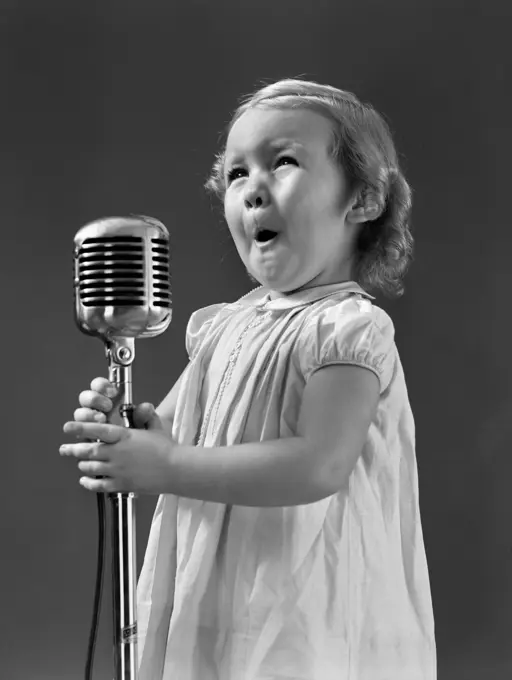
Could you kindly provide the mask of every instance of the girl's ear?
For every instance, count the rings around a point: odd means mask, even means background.
[[[382,212],[382,210],[376,197],[374,194],[365,193],[363,197],[358,196],[354,199],[353,203],[346,216],[346,221],[353,224],[374,220],[378,218]]]

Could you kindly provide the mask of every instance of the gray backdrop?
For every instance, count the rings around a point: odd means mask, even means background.
[[[134,372],[135,400],[160,401],[185,366],[184,330],[191,311],[207,304],[235,299],[251,288],[219,214],[202,190],[223,127],[239,96],[263,80],[302,74],[353,91],[376,106],[391,123],[415,197],[414,224],[417,248],[404,299],[379,302],[393,317],[416,420],[422,515],[436,617],[440,680],[505,680],[512,670],[511,427],[510,309],[510,81],[506,78],[512,4],[504,1],[396,0],[217,0],[131,1],[5,0],[0,4],[0,129],[2,325],[2,433],[0,678],[7,680],[74,680],[82,677],[92,602],[96,556],[96,510],[94,497],[80,488],[75,464],[58,457],[62,423],[72,415],[79,391],[107,370],[101,343],[80,334],[74,325],[72,307],[72,238],[83,223],[110,214],[146,213],[162,220],[172,234],[174,321],[163,337],[138,342]],[[95,678],[111,678],[110,592],[106,589]],[[139,566],[155,499],[139,500]]]

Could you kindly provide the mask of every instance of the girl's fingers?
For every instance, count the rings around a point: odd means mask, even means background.
[[[74,457],[81,460],[104,462],[108,461],[106,453],[106,449],[99,444],[94,442],[82,442],[74,444],[65,444],[60,447],[59,451],[61,455],[65,456]]]
[[[82,486],[86,489],[93,492],[100,493],[113,493],[117,492],[121,490],[116,483],[115,480],[109,478],[97,479],[89,477],[82,477],[79,481]]]
[[[107,379],[102,377],[98,377],[93,379],[90,386],[92,391],[97,392],[102,395],[111,399],[117,396],[118,392],[117,388]]]
[[[111,424],[87,422],[81,422],[71,421],[64,424],[63,429],[64,432],[79,437],[93,440],[98,439],[102,442],[109,444],[116,443],[130,436],[130,429]]]
[[[94,409],[84,407],[80,407],[75,410],[73,415],[74,421],[85,422],[96,422],[105,423],[107,422],[107,418],[106,414]]]
[[[95,460],[94,461],[88,460],[78,462],[78,468],[88,476],[97,476],[108,477],[111,472],[111,466],[108,462],[104,462]]]
[[[97,410],[108,414],[113,408],[113,403],[111,399],[93,390],[84,390],[79,395],[79,402],[81,407]]]
[[[133,414],[133,421],[136,429],[143,429],[150,421],[154,413],[154,406],[148,403],[144,403],[135,407]]]

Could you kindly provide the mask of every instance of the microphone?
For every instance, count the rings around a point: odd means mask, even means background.
[[[75,319],[81,331],[108,341],[114,338],[139,338],[152,337],[164,332],[172,319],[172,304],[170,280],[169,241],[168,231],[162,223],[152,217],[134,215],[127,217],[112,217],[100,219],[83,226],[75,235],[75,275],[74,279],[75,297]]]
[[[83,333],[99,338],[104,342],[109,368],[109,380],[118,387],[121,403],[119,410],[126,427],[133,427],[132,378],[131,367],[135,354],[135,339],[153,337],[165,331],[172,317],[169,234],[164,225],[154,218],[138,215],[124,217],[108,217],[91,222],[80,229],[74,237],[74,278],[75,322]],[[111,505],[112,576],[115,680],[137,680],[137,644],[136,580],[135,493],[108,493]],[[99,606],[96,599],[89,647],[88,674],[92,661],[95,632],[99,616]],[[104,499],[103,494],[97,494],[101,527]]]

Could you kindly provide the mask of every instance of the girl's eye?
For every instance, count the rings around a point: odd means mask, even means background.
[[[248,173],[247,172],[244,168],[238,167],[234,167],[229,171],[227,176],[228,180],[228,184],[229,184],[239,178],[244,176]]]
[[[227,174],[227,179],[228,185],[237,180],[243,177],[248,176],[248,171],[243,167],[238,166],[230,169]],[[281,156],[276,160],[275,166],[278,167],[289,164],[298,165],[297,160],[290,156]]]
[[[298,164],[296,159],[290,156],[281,156],[281,157],[277,159],[276,165],[278,166],[291,164],[296,165]]]

